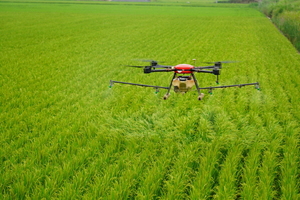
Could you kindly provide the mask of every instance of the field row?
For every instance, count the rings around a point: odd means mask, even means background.
[[[241,198],[245,199],[258,198],[266,199],[270,198],[297,199],[297,183],[299,152],[296,144],[300,137],[295,132],[294,127],[290,127],[290,135],[283,138],[275,138],[271,143],[264,141],[255,141],[251,144],[246,145],[239,139],[224,139],[228,142],[225,145],[223,136],[209,144],[200,140],[188,143],[181,142],[177,136],[162,138],[149,136],[141,138],[136,137],[126,138],[116,134],[104,136],[100,134],[96,135],[85,135],[85,141],[83,137],[67,134],[62,138],[40,137],[14,152],[9,158],[2,158],[2,167],[7,172],[1,175],[1,185],[3,198],[16,198],[21,199],[25,197],[39,198],[48,197],[63,199],[83,198],[88,199],[101,197],[111,199],[125,199],[130,198],[147,199],[151,198],[172,199],[232,199]],[[26,158],[22,155],[31,155]],[[22,172],[22,176],[17,175]]]
[[[0,186],[3,199],[49,198],[70,199],[78,198],[93,199],[240,199],[299,199],[299,125],[300,115],[298,83],[300,58],[297,52],[269,21],[257,11],[246,7],[204,7],[101,5],[23,4],[1,3],[0,12],[1,36],[0,67],[1,100],[0,125]],[[214,90],[212,95],[206,94],[203,101],[198,101],[196,90],[183,95],[172,92],[169,100],[163,101],[164,90],[155,95],[155,89],[121,85],[109,88],[109,80],[127,81],[155,85],[168,86],[172,73],[144,75],[140,69],[127,68],[123,65],[144,65],[134,59],[156,59],[169,66],[184,63],[193,64],[192,58],[197,58],[196,65],[206,65],[202,61],[236,60],[241,62],[224,65],[220,79],[221,85],[260,82],[261,92],[251,87]],[[215,86],[215,77],[209,74],[197,74],[200,86]]]

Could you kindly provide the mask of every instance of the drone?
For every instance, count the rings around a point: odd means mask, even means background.
[[[167,91],[163,98],[165,101],[169,98],[172,87],[176,93],[185,93],[192,90],[193,86],[195,86],[198,93],[198,100],[202,100],[204,97],[204,93],[201,93],[201,90],[208,90],[210,94],[212,94],[212,90],[222,88],[236,87],[240,87],[254,85],[257,90],[260,90],[259,84],[258,82],[252,83],[247,83],[234,85],[230,85],[207,87],[200,87],[196,78],[195,73],[206,73],[211,74],[216,76],[216,83],[219,84],[219,76],[222,68],[222,64],[235,62],[237,61],[229,61],[207,62],[203,62],[212,65],[208,66],[195,66],[188,64],[180,64],[173,66],[162,65],[158,64],[158,61],[152,60],[141,60],[146,62],[150,62],[150,65],[144,66],[133,66],[129,65],[128,67],[143,68],[143,73],[147,74],[155,72],[173,72],[173,76],[168,87],[142,84],[110,80],[110,84],[109,87],[111,88],[115,83],[132,85],[146,87],[150,87],[156,89],[156,93],[159,92],[159,89],[166,89]]]

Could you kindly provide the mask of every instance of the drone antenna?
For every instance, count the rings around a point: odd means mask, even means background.
[[[196,64],[196,59],[192,59],[194,62],[194,67]]]

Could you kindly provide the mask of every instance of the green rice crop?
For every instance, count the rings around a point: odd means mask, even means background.
[[[246,5],[238,6],[191,6],[164,4],[101,3],[85,4],[81,2],[15,3],[0,0],[0,144],[0,199],[241,199],[300,199],[299,182],[299,75],[300,57],[296,50],[282,34],[262,14]],[[127,68],[123,65],[144,64],[133,59],[157,59],[171,65],[182,63],[192,63],[195,57],[197,66],[201,66],[203,61],[237,60],[241,62],[224,65],[220,81],[222,85],[260,81],[261,92],[249,87],[214,90],[212,95],[206,94],[203,101],[198,101],[196,90],[183,95],[172,92],[168,101],[162,100],[165,90],[156,94],[154,89],[115,84],[109,89],[109,80],[115,80],[167,86],[173,74],[168,73],[144,74],[139,69]],[[215,77],[207,74],[197,74],[200,86],[215,86]]]

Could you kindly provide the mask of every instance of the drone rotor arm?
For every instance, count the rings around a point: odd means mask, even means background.
[[[237,63],[241,61],[217,61],[215,62],[201,62],[203,63],[212,64],[225,63],[223,64],[230,63]]]
[[[167,72],[176,71],[176,69],[168,68],[170,69],[152,69],[151,72]]]
[[[164,68],[171,69],[173,66],[159,65],[153,66],[155,68]]]
[[[204,69],[212,69],[216,67],[214,66],[200,66],[198,67],[194,67],[194,69],[201,69],[199,70]]]
[[[205,70],[199,69],[195,69],[192,71],[199,73],[209,73],[213,74],[213,71]]]

